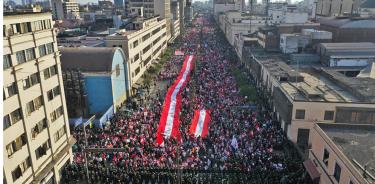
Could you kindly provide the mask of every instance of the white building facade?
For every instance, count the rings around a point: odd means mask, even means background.
[[[160,20],[159,21],[157,17],[142,21],[140,26],[140,30],[119,32],[115,34],[106,37],[105,44],[108,47],[121,47],[126,55],[127,59],[130,64],[129,70],[131,85],[135,84],[136,82],[144,73],[157,58],[164,52],[167,47],[167,40],[166,29],[167,25],[165,19]]]
[[[3,161],[4,182],[8,183],[39,183],[48,182],[59,183],[64,165],[68,164],[73,158],[71,149],[71,145],[75,143],[74,138],[70,135],[63,83],[62,79],[59,53],[57,49],[56,34],[53,29],[53,23],[51,13],[32,13],[34,14],[5,15],[3,25],[5,29],[3,43],[3,57],[4,61],[3,66],[3,85],[4,95],[3,100],[4,106],[3,115],[4,126],[3,133],[3,148],[4,152]]]

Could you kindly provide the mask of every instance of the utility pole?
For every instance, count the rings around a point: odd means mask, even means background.
[[[87,155],[85,150],[88,145],[86,131],[86,124],[87,122],[91,123],[91,120],[92,122],[95,118],[95,115],[93,115],[89,120],[84,123],[81,124],[83,125],[84,137],[85,143],[83,148],[84,152],[85,166],[87,181],[87,183],[90,183],[89,177],[88,164]]]

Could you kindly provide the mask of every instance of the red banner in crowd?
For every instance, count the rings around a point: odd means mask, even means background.
[[[203,109],[201,110],[196,110],[193,117],[190,128],[190,134],[195,136],[196,137],[205,137],[208,133],[208,129],[210,121],[211,120],[210,113],[208,110]]]
[[[179,128],[179,114],[181,110],[181,92],[183,88],[186,84],[190,77],[190,73],[193,67],[195,57],[192,55],[188,55],[185,59],[183,66],[177,78],[174,82],[172,86],[169,88],[165,98],[163,109],[160,120],[157,133],[157,144],[159,145],[163,144],[163,138],[167,138],[171,137],[179,139],[181,138]]]

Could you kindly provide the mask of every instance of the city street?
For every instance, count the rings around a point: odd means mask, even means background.
[[[217,34],[220,34],[207,16],[197,18],[192,27],[188,29],[181,40],[187,44],[178,44],[173,47],[181,50],[186,54],[190,53],[197,56],[193,73],[182,94],[181,127],[182,141],[181,145],[172,138],[164,139],[164,146],[155,145],[155,134],[166,90],[172,83],[181,68],[183,57],[172,56],[148,87],[139,81],[142,91],[136,99],[138,107],[128,104],[122,108],[104,129],[88,129],[88,136],[89,147],[116,148],[125,148],[126,152],[118,152],[88,153],[88,166],[91,182],[98,183],[116,183],[121,181],[127,183],[134,183],[154,181],[158,183],[193,182],[206,182],[242,183],[257,183],[264,180],[271,183],[282,180],[286,183],[306,183],[301,175],[304,171],[298,157],[291,159],[297,155],[289,152],[286,141],[278,124],[271,119],[267,112],[250,109],[236,109],[232,107],[243,106],[263,106],[247,100],[247,99],[239,93],[235,78],[231,74],[237,67],[241,67],[237,61],[230,61],[232,49],[222,45],[226,42]],[[211,112],[212,120],[207,138],[195,138],[189,135],[188,128],[192,119],[193,110],[207,107]],[[66,170],[66,176],[75,176],[84,179],[84,168],[82,155],[79,150],[75,155],[75,163]],[[79,145],[83,144],[80,131],[74,133]],[[203,46],[198,49],[198,44]]]

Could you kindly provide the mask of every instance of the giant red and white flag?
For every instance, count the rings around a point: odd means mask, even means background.
[[[196,110],[193,117],[190,128],[190,134],[195,136],[196,137],[205,137],[208,133],[208,128],[211,120],[210,113],[208,110],[203,109],[201,110]]]
[[[165,138],[173,137],[174,138],[181,139],[179,128],[180,121],[179,120],[179,114],[181,110],[181,92],[183,88],[186,84],[190,77],[190,73],[193,67],[193,63],[195,58],[193,55],[188,55],[185,59],[183,66],[177,78],[174,82],[172,86],[169,88],[165,98],[163,109],[159,123],[156,141],[158,145],[162,145]]]

